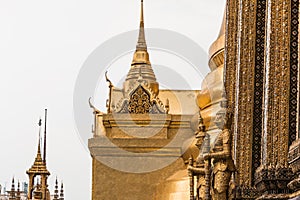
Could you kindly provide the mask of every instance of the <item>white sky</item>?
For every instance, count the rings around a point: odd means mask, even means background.
[[[49,1],[41,0],[0,0],[0,64],[1,68],[0,79],[0,89],[1,93],[0,104],[0,151],[0,184],[4,185],[7,181],[7,189],[9,189],[12,176],[21,181],[27,181],[26,170],[30,168],[33,163],[37,147],[38,128],[37,124],[39,117],[43,117],[44,108],[48,108],[48,168],[52,174],[49,180],[49,187],[52,194],[55,175],[64,182],[66,199],[81,200],[90,199],[91,193],[91,156],[77,134],[73,117],[73,92],[76,79],[81,66],[91,52],[103,42],[120,33],[136,29],[139,22],[139,0],[113,0],[109,1],[97,0],[53,0]],[[207,50],[218,34],[225,6],[225,0],[145,0],[145,25],[149,28],[162,28],[176,31],[189,37]],[[105,98],[93,100],[100,107],[104,107]],[[115,64],[126,66],[131,66],[125,59]],[[208,66],[201,66],[207,72]],[[200,88],[201,82],[195,88]]]

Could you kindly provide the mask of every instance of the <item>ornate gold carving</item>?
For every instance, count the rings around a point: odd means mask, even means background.
[[[267,72],[266,75],[265,100],[265,105],[267,105],[264,117],[265,122],[264,129],[264,163],[272,166],[287,167],[288,138],[289,133],[288,132],[289,122],[288,124],[289,107],[287,106],[289,103],[289,84],[289,28],[289,9],[290,5],[289,1],[279,1],[270,0],[268,6],[268,18],[269,22],[267,28],[267,41],[266,52],[268,53],[266,63]]]
[[[238,51],[237,44],[238,36],[239,10],[240,5],[240,1],[232,0],[228,0],[226,7],[226,24],[225,47],[225,65],[224,76],[225,88],[228,101],[231,107],[235,108],[235,91],[237,79],[236,78],[237,55]],[[239,139],[237,133],[232,126],[235,135],[233,144],[234,152],[238,151],[236,143]],[[236,164],[238,164],[240,160],[236,159]],[[236,153],[234,153],[234,157],[237,158]],[[234,108],[233,113],[236,113]],[[235,115],[234,118],[238,118]],[[236,178],[239,179],[239,177]]]
[[[194,168],[192,158],[190,161],[188,168],[190,177],[191,185],[191,199],[193,199],[194,190],[194,185],[192,184],[194,181],[193,177],[196,176],[198,181],[197,186],[197,199],[211,199],[210,194],[213,200],[221,200],[228,199],[230,181],[232,172],[236,170],[233,162],[232,155],[231,147],[232,143],[232,135],[229,129],[232,123],[232,113],[227,111],[227,102],[225,98],[221,103],[221,110],[217,114],[215,122],[218,128],[222,130],[221,134],[218,136],[213,149],[210,151],[210,136],[206,133],[202,118],[200,113],[198,132],[197,130],[196,135],[197,140],[196,145],[199,149],[199,154],[196,162],[196,166]],[[211,163],[213,164],[211,167]]]
[[[139,86],[134,92],[131,96],[130,98],[128,107],[129,113],[140,114],[142,114],[149,113],[152,106],[151,105],[150,100],[150,96],[144,88],[141,87],[143,86]]]
[[[209,200],[210,198],[210,175],[211,177],[210,168],[210,163],[211,163],[210,159],[204,160],[203,156],[201,155],[204,153],[208,153],[210,148],[210,143],[209,134],[206,133],[206,128],[203,122],[203,119],[200,112],[199,113],[199,124],[198,129],[195,133],[196,139],[197,139],[196,144],[199,150],[199,154],[196,161],[196,166],[194,166],[194,162],[192,156],[189,160],[188,170],[190,179],[190,200],[194,200],[194,177],[197,177],[196,198],[196,199],[203,200]]]
[[[211,152],[207,154],[204,154],[204,159],[207,160],[212,159],[213,166],[212,175],[212,200],[219,200],[228,199],[229,189],[229,185],[231,177],[233,171],[235,171],[235,167],[233,162],[231,149],[232,139],[232,135],[229,129],[232,123],[232,113],[227,111],[227,103],[225,99],[221,104],[222,109],[218,112],[216,120],[216,124],[222,131],[216,140],[215,145]]]
[[[233,130],[235,137],[235,155],[236,165],[238,169],[237,182],[241,185],[251,186],[251,158],[252,150],[251,152],[252,119],[253,107],[251,106],[253,102],[253,82],[254,67],[255,27],[255,12],[256,14],[255,5],[256,7],[255,1],[241,1],[240,4],[236,4],[238,11],[238,25],[236,42],[233,44],[237,45],[237,54],[227,56],[226,59],[230,59],[229,56],[234,56],[236,60],[235,66],[225,62],[227,68],[225,73],[229,72],[233,79],[229,79],[226,73],[226,80],[230,83],[226,83],[227,94],[230,105],[235,109],[234,118],[235,116]],[[233,84],[232,84],[231,80],[235,80]]]
[[[254,177],[256,169],[261,165],[262,136],[263,130],[262,131],[263,119],[263,100],[264,86],[265,64],[265,46],[266,14],[266,0],[257,0],[256,13],[256,24],[255,56],[254,84],[253,93],[253,125],[252,132],[253,130],[252,141],[252,185],[253,183]]]
[[[140,84],[130,93],[129,98],[130,99],[124,99],[121,108],[116,112],[118,113],[122,113],[141,114],[145,114],[149,113],[154,114],[165,114],[169,108],[169,105],[165,108],[160,100],[156,98],[153,98],[153,93],[152,95],[150,90],[148,90]]]

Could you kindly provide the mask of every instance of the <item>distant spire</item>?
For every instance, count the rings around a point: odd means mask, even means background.
[[[16,196],[16,200],[21,200],[21,196],[20,187],[20,183],[18,179],[18,184]]]
[[[15,189],[14,178],[14,176],[12,180],[11,191],[9,191],[9,199],[15,199],[16,195]]]
[[[45,120],[44,135],[44,144],[43,159],[43,160],[46,165],[46,145],[47,137],[45,136],[47,136],[46,132],[47,134],[46,130],[47,132],[47,109],[45,109]]]
[[[39,133],[38,146],[37,155],[36,155],[34,163],[30,169],[25,172],[28,174],[39,174],[37,175],[43,174],[50,175],[49,171],[47,170],[46,165],[43,160],[42,158],[41,151],[41,127],[42,123],[40,118],[38,125],[39,125]]]
[[[41,141],[41,129],[42,121],[40,117],[39,121],[38,126],[39,124],[39,133],[38,144],[38,148],[37,157],[35,158],[40,158],[41,156],[41,146],[40,148],[41,144],[40,145]]]
[[[58,181],[56,176],[55,186],[54,195],[54,199],[52,200],[58,200],[59,195],[58,192],[59,194],[58,185]]]
[[[64,200],[64,192],[63,183],[61,183],[60,197],[59,200]]]
[[[11,191],[15,191],[14,177],[13,176],[12,182]]]

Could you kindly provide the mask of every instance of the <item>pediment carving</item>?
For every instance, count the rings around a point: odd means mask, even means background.
[[[115,110],[116,113],[120,113],[141,114],[165,114],[166,112],[165,108],[161,101],[156,97],[154,97],[151,90],[147,89],[147,87],[142,85],[143,84],[139,84],[129,93],[128,98],[123,98],[119,107],[118,106]]]

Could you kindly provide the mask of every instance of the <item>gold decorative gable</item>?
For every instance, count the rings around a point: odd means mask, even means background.
[[[140,84],[139,84],[137,88],[130,93],[129,98],[130,99],[124,99],[122,104],[121,109],[118,110],[117,113],[121,113],[142,114],[148,114],[146,113],[153,114],[162,114],[166,113],[165,109],[161,102],[157,99],[155,98],[151,99],[152,96],[150,91],[146,89]]]

